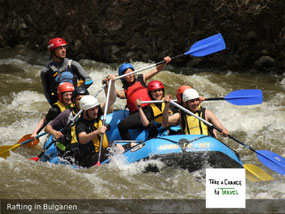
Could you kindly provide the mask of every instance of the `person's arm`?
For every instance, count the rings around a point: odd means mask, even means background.
[[[225,135],[223,136],[228,136],[230,132],[224,127],[214,113],[209,110],[206,109],[205,114],[205,116],[206,120],[213,124],[214,126],[222,130],[223,131],[219,134]]]
[[[140,117],[141,123],[142,121],[143,126],[145,126],[145,127],[149,125],[150,123],[142,109],[141,104],[141,100],[139,97],[136,101],[136,106],[137,106]]]
[[[102,126],[100,127],[96,130],[92,132],[87,134],[87,133],[83,131],[78,134],[79,142],[81,144],[85,144],[91,141],[96,135],[100,135],[105,133],[107,129],[107,127],[106,126]]]
[[[47,100],[52,106],[52,103],[53,105],[52,100],[50,96],[50,93],[48,85],[46,80],[45,75],[48,70],[46,67],[41,71],[40,75],[44,91],[44,94]]]
[[[46,116],[43,118],[41,120],[36,127],[33,132],[31,136],[31,140],[35,140],[37,135],[44,127],[45,126],[52,120],[60,113],[60,110],[58,108],[52,107],[54,108],[50,108]]]
[[[144,82],[145,82],[151,78],[165,68],[166,64],[168,64],[171,60],[172,59],[168,56],[166,57],[164,57],[165,63],[161,64],[151,71],[144,74],[143,75]]]
[[[40,121],[37,125],[35,129],[34,129],[30,138],[32,141],[36,140],[36,137],[40,129],[42,129],[42,128],[46,123],[46,117],[45,117],[40,120]]]
[[[93,82],[93,81],[89,75],[81,65],[76,61],[72,60],[72,65],[75,66],[78,72],[78,73],[80,76],[84,81],[84,86],[87,88],[91,86]]]
[[[59,131],[59,130],[65,127],[68,123],[69,113],[70,115],[71,111],[72,110],[68,109],[59,114],[46,126],[45,131],[47,133],[52,135],[57,139],[64,136],[63,135],[61,131]]]
[[[62,136],[63,138],[63,134],[61,132],[54,129],[52,127],[50,124],[48,124],[45,129],[45,132],[52,135],[57,139],[61,138]]]
[[[116,96],[121,99],[126,99],[126,95],[124,90],[120,91],[116,90]]]
[[[173,115],[169,115],[169,109],[171,98],[171,96],[170,95],[166,95],[164,99],[165,104],[165,108],[163,112],[163,120],[162,127],[165,128],[169,126],[177,125],[179,123],[180,115],[179,113],[174,113]]]
[[[172,126],[175,126],[179,124],[180,118],[180,113],[176,113],[172,115],[169,115],[168,117],[168,121],[167,126],[164,127]]]

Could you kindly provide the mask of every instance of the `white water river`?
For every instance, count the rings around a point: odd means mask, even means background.
[[[12,199],[125,199],[205,199],[205,183],[197,178],[201,172],[191,174],[187,171],[180,169],[166,169],[158,173],[143,173],[144,162],[128,165],[124,164],[120,158],[114,163],[100,167],[96,167],[86,170],[75,170],[67,166],[35,162],[28,159],[39,154],[41,150],[41,145],[34,149],[19,148],[6,159],[0,158],[1,173],[0,184],[1,198]],[[223,97],[234,90],[245,89],[262,89],[265,102],[259,105],[245,106],[237,106],[224,101],[203,102],[203,106],[213,111],[228,129],[234,137],[258,150],[269,150],[285,157],[285,75],[246,73],[235,73],[228,71],[186,69],[179,69],[169,66],[154,78],[163,82],[166,87],[166,92],[175,95],[176,88],[184,83],[196,88],[203,97]],[[46,113],[49,107],[44,96],[40,78],[40,72],[42,68],[48,61],[48,57],[37,53],[12,50],[0,50],[0,145],[13,145],[24,135],[32,132],[36,125]],[[285,199],[285,178],[264,166],[258,159],[255,153],[229,139],[220,137],[228,145],[239,153],[243,162],[257,165],[271,175],[275,180],[270,182],[254,183],[247,182],[246,199]],[[80,62],[90,75],[94,82],[89,91],[93,95],[101,88],[101,80],[110,73],[117,75],[117,64],[105,64],[90,60],[81,60]],[[147,66],[151,63],[133,62],[134,68],[139,69]],[[124,108],[124,101],[117,99],[115,108]],[[105,98],[102,92],[97,98],[101,101]],[[118,80],[115,87],[121,88],[121,84]],[[43,136],[41,143],[45,140]]]

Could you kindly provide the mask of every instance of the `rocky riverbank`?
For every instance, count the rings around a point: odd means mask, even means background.
[[[204,38],[220,32],[223,36],[227,45],[227,50],[203,58],[187,57],[182,57],[174,61],[173,64],[192,67],[218,67],[222,69],[229,69],[235,71],[271,71],[283,73],[285,66],[285,2],[280,0],[241,0],[237,1],[227,0],[162,0],[158,1],[150,0],[140,0],[136,1],[128,0],[103,1],[99,0],[77,1],[64,0],[58,1],[28,0],[21,1],[17,0],[0,0],[0,48],[9,47],[27,48],[42,52],[46,52],[47,43],[50,38],[58,36],[63,37],[69,44],[68,57],[76,59],[87,58],[104,62],[122,62],[131,60],[148,61],[159,61],[166,55],[174,56],[189,50],[192,44]]]

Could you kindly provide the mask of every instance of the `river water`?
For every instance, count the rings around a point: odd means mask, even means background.
[[[41,150],[41,145],[33,149],[20,147],[6,159],[0,158],[1,173],[0,188],[1,198],[12,199],[138,199],[205,199],[205,185],[201,179],[197,179],[202,172],[191,173],[181,169],[165,169],[158,173],[142,173],[146,163],[142,162],[131,165],[126,165],[119,159],[111,164],[84,170],[75,170],[67,166],[35,162],[28,159],[39,154]],[[155,78],[163,82],[166,87],[166,93],[174,95],[177,87],[183,84],[188,84],[195,88],[205,97],[223,97],[233,91],[240,89],[262,89],[265,102],[259,105],[245,106],[237,106],[224,101],[218,101],[204,102],[203,105],[214,112],[234,137],[258,150],[269,150],[285,157],[285,148],[284,144],[285,134],[285,75],[246,73],[234,73],[230,71],[218,71],[214,69],[200,70],[188,68],[178,69],[168,65],[165,70],[158,74]],[[10,49],[0,49],[0,145],[13,145],[24,135],[32,132],[36,125],[49,109],[49,105],[44,97],[40,77],[41,68],[50,60],[47,55],[22,50]],[[226,143],[238,152],[243,162],[257,165],[268,173],[273,176],[275,180],[270,182],[254,183],[247,182],[246,199],[285,199],[285,178],[263,166],[254,153],[228,138],[219,137]],[[105,64],[90,60],[80,60],[81,65],[85,68],[93,79],[94,83],[89,90],[92,95],[101,88],[101,81],[108,73],[117,74],[117,64]],[[134,68],[139,69],[154,63],[133,62]],[[124,108],[124,101],[117,99],[115,108]],[[105,98],[102,92],[97,98],[101,101]],[[116,87],[121,89],[121,81],[116,81]],[[40,144],[45,140],[42,136]]]

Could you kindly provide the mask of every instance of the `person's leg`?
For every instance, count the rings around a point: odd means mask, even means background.
[[[149,126],[149,134],[148,139],[151,139],[157,136],[158,134],[157,126],[156,126],[155,122],[151,122]]]
[[[124,140],[131,140],[131,137],[128,131],[130,129],[142,128],[144,127],[141,122],[139,114],[139,112],[135,112],[137,113],[132,114],[123,120],[118,124],[118,128],[120,135],[123,141]]]

